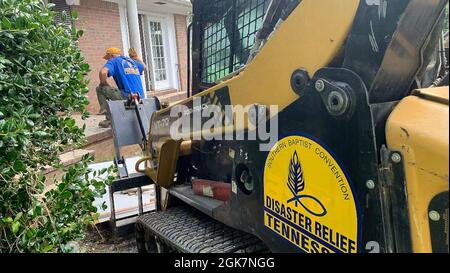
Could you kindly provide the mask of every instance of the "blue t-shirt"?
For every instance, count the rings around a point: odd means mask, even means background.
[[[116,84],[121,91],[124,96],[127,97],[131,94],[139,93],[141,99],[145,99],[145,96],[142,84],[141,77],[140,77],[143,73],[145,66],[139,62],[135,61],[128,57],[121,56],[110,60],[104,66],[109,70],[108,77],[113,77]]]

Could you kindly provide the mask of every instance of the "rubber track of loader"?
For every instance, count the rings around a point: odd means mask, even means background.
[[[187,253],[255,253],[268,252],[267,248],[259,239],[252,235],[229,227],[213,219],[194,209],[185,207],[175,207],[163,212],[146,214],[138,218],[137,223],[137,230],[143,230],[146,234],[155,236],[161,240],[166,244],[180,252]]]

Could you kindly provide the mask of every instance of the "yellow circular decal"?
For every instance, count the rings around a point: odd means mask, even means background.
[[[279,141],[271,150],[266,161],[264,171],[264,218],[265,226],[294,245],[302,251],[309,253],[356,253],[358,248],[358,216],[356,204],[351,187],[344,171],[330,153],[321,145],[312,139],[302,136],[289,136]]]

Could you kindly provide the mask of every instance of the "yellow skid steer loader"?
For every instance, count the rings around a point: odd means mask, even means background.
[[[193,20],[189,28],[189,98],[164,109],[160,108],[152,114],[146,141],[146,156],[135,166],[139,172],[145,173],[158,188],[158,211],[140,216],[136,225],[138,247],[141,252],[158,250],[197,253],[297,252],[314,253],[399,252],[448,252],[449,132],[449,107],[448,68],[443,39],[445,9],[449,1],[439,0],[193,0]]]

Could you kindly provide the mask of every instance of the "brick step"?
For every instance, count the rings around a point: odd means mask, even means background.
[[[63,152],[64,153],[79,149],[84,149],[89,146],[95,143],[107,140],[112,138],[113,134],[111,128],[101,128],[97,125],[102,121],[106,119],[104,115],[92,115],[86,120],[82,120],[80,115],[74,115],[73,117],[75,120],[78,127],[81,128],[86,124],[85,137],[86,141],[83,143],[81,147],[70,146],[65,148]]]
[[[90,155],[95,155],[95,151],[93,150],[75,149],[59,155],[59,158],[63,166],[66,167],[74,164],[78,162],[82,159],[82,157],[89,154]],[[48,174],[55,171],[56,169],[52,167],[49,167],[45,169],[44,174]]]
[[[106,139],[112,138],[112,129],[110,128],[102,128],[97,125],[102,121],[106,119],[104,115],[91,115],[88,119],[84,120],[82,120],[80,116],[74,116],[76,121],[77,126],[81,128],[84,125],[86,125],[85,134],[87,141],[84,146],[89,146],[90,144],[102,141]]]
[[[81,161],[82,157],[89,154],[90,155],[95,155],[95,151],[93,150],[75,149],[76,150],[69,151],[59,155],[59,158],[61,162],[64,167],[68,167],[80,161]],[[43,172],[47,178],[47,185],[51,185],[53,182],[53,177],[60,181],[60,179],[64,173],[64,172],[59,169],[53,168],[55,167],[47,166]]]
[[[148,95],[151,96],[157,96],[161,103],[173,103],[181,100],[186,99],[187,95],[186,92],[160,92],[162,93],[156,92],[149,92]]]

